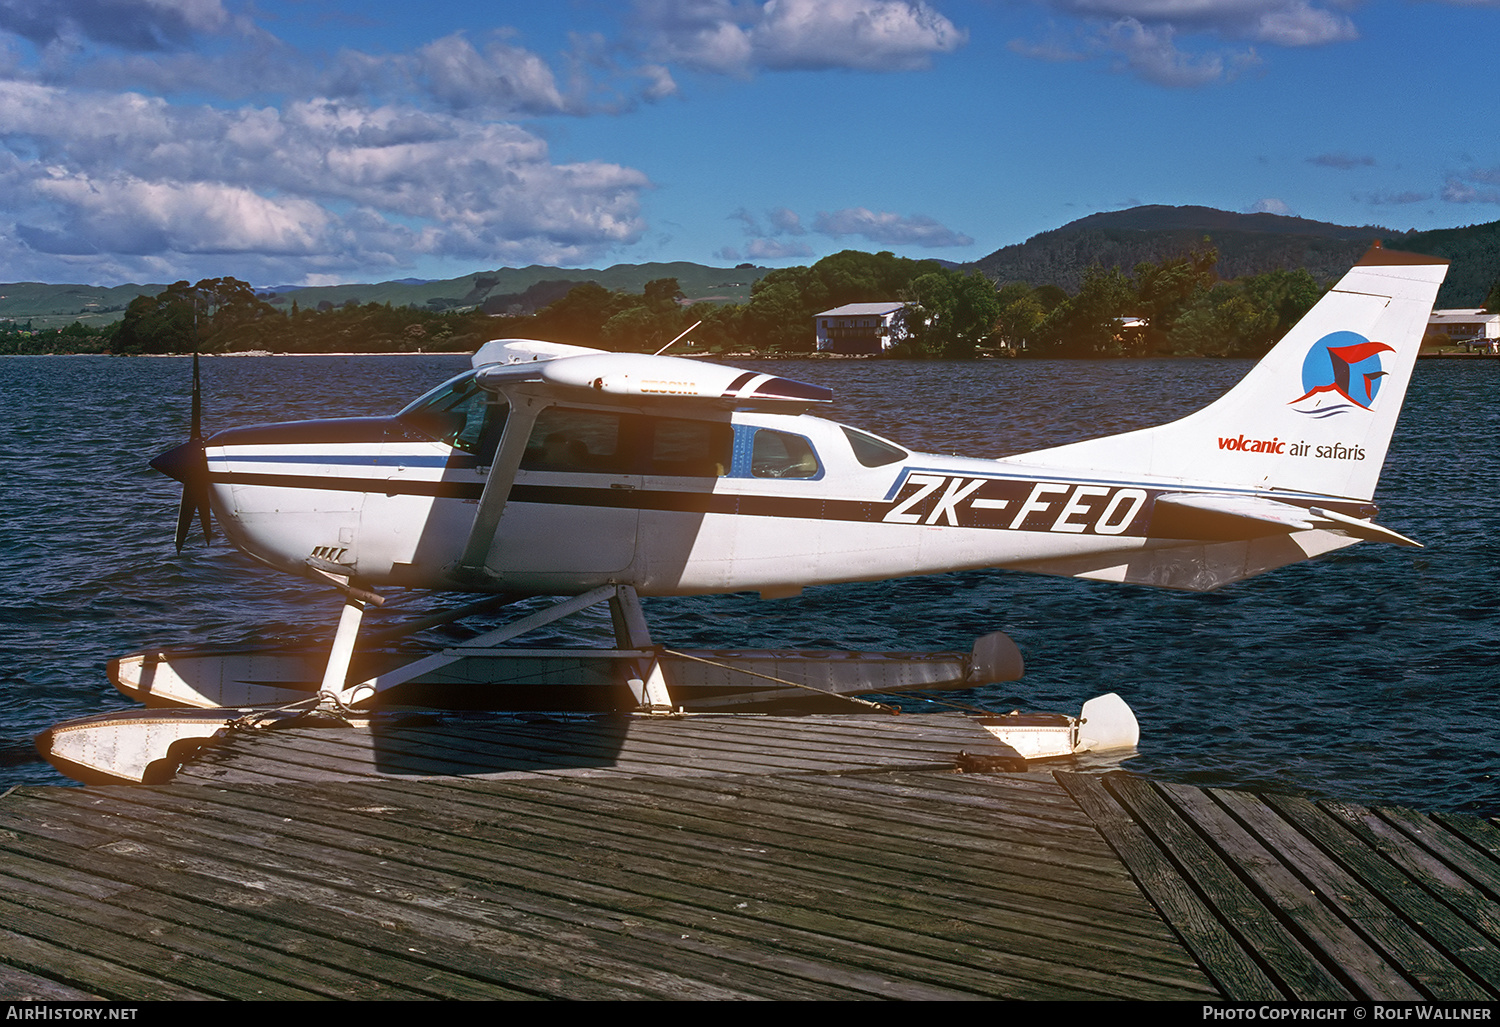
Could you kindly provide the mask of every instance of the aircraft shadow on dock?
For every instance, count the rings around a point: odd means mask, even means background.
[[[372,722],[368,735],[368,757],[373,772],[383,776],[464,777],[542,773],[618,767],[632,724],[626,717],[521,715],[503,717],[451,714],[419,715],[388,721],[383,719]]]

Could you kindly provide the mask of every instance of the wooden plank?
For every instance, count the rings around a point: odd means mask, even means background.
[[[1277,828],[1272,838],[1260,838],[1245,829],[1215,798],[1217,793],[1184,786],[1163,784],[1158,787],[1199,829],[1254,888],[1258,897],[1268,910],[1294,929],[1325,969],[1333,969],[1329,979],[1339,979],[1338,989],[1352,988],[1359,997],[1410,1001],[1424,997],[1383,954],[1309,892],[1306,882],[1298,878],[1281,858],[1280,845],[1296,836],[1282,820],[1265,818],[1263,824]],[[1309,975],[1310,982],[1319,980],[1319,976]]]
[[[15,979],[19,983],[40,978],[53,982],[60,989],[85,991],[105,1001],[176,1001],[210,999],[215,996],[162,981],[151,975],[120,966],[112,960],[101,959],[5,928],[0,926],[0,965],[21,976]]]
[[[1106,779],[1112,792],[1170,853],[1182,874],[1215,909],[1218,916],[1234,932],[1287,992],[1287,997],[1305,1001],[1349,1000],[1353,994],[1319,959],[1309,952],[1272,907],[1238,875],[1233,859],[1217,848],[1217,840],[1204,834],[1154,787],[1133,777],[1111,775]]]
[[[1281,906],[1303,926],[1337,917],[1337,924],[1350,924],[1381,953],[1381,962],[1363,975],[1351,963],[1362,954],[1336,950],[1329,954],[1352,980],[1363,983],[1365,998],[1386,1000],[1404,995],[1407,990],[1395,974],[1413,982],[1418,997],[1448,1000],[1487,1000],[1494,996],[1459,971],[1403,918],[1401,909],[1389,906],[1288,821],[1258,797],[1214,788],[1209,794],[1254,832],[1307,889],[1292,884],[1293,904]],[[1377,976],[1381,967],[1391,968],[1388,980]],[[1293,907],[1305,904],[1314,908],[1300,912]]]
[[[1056,777],[1084,809],[1148,895],[1226,998],[1236,1001],[1284,1000],[1286,994],[1178,871],[1171,857],[1105,786],[1104,780],[1088,775],[1060,773]]]
[[[189,818],[169,825],[132,821],[121,822],[122,842],[106,847],[124,873],[158,867],[176,871],[172,892],[207,903],[243,909],[244,897],[255,895],[257,916],[296,929],[329,935],[411,960],[414,972],[424,963],[490,983],[493,997],[515,992],[602,999],[657,997],[745,998],[746,992],[686,980],[676,973],[656,971],[578,944],[578,937],[557,940],[545,933],[527,933],[503,917],[490,918],[482,901],[442,901],[421,875],[373,888],[368,877],[351,871],[343,862],[334,866],[326,850],[293,845],[281,858],[266,858],[264,850],[239,848],[228,856],[218,839],[207,845],[196,838]]]
[[[498,901],[487,894],[496,875],[508,882],[519,876],[522,887],[515,891],[504,885],[505,924],[511,929],[526,929],[518,920],[559,916],[576,919],[581,913],[575,902],[546,901],[548,873],[567,879],[598,872],[597,857],[586,867],[568,859],[561,870],[538,869],[536,852],[516,848],[512,871],[494,864],[495,843],[454,835],[458,845],[480,859],[463,864],[469,872],[449,882],[448,874],[432,868],[454,862],[443,858],[443,841],[408,822],[380,821],[384,836],[370,844],[354,818],[338,817],[336,811],[305,800],[320,791],[298,789],[296,802],[278,803],[261,793],[247,807],[223,807],[218,818],[221,828],[209,834],[208,850],[222,848],[219,839],[233,839],[245,822],[288,823],[287,840],[273,846],[290,858],[320,854],[321,862],[385,892],[420,887],[428,893],[464,892],[476,906]],[[653,961],[640,953],[644,943],[663,953],[654,963],[677,976],[697,961],[706,977],[722,977],[724,952],[707,959],[693,953],[701,944],[699,927],[712,924],[724,915],[719,910],[697,912],[690,942],[681,925],[654,930],[640,907],[627,901],[620,916],[595,917],[606,932],[599,944],[640,960],[631,976],[648,981]],[[851,989],[823,983],[824,979],[851,978],[890,998],[954,998],[972,994],[847,970],[818,961],[805,979],[791,982],[768,972],[755,954],[735,975],[737,986],[762,977],[768,981],[759,989],[763,997],[852,997]],[[562,926],[539,923],[535,930],[543,937],[563,936],[576,946],[585,943],[578,924]],[[337,852],[310,846],[305,854],[291,838],[308,836],[308,832],[320,833],[323,843],[337,846]],[[192,832],[213,824],[208,803],[193,806]],[[770,953],[772,964],[794,967],[807,961]],[[698,997],[728,996],[722,988],[699,988]],[[180,790],[167,790],[156,800],[172,804],[180,798]],[[380,801],[380,793],[357,785],[365,802]],[[411,854],[414,878],[401,870],[403,851]],[[575,985],[560,994],[577,996],[585,992]],[[123,789],[124,795],[133,798],[145,790]],[[275,813],[262,811],[270,803]]]
[[[904,718],[692,716],[684,718],[604,718],[556,723],[522,724],[511,721],[487,724],[472,716],[429,728],[404,726],[363,728],[291,728],[238,734],[204,753],[177,776],[182,781],[275,780],[312,782],[358,776],[513,776],[519,773],[584,773],[603,771],[689,776],[800,771],[861,770],[949,765],[960,751],[1000,756],[1008,751],[969,719],[947,715]]]
[[[715,780],[654,782],[645,787],[634,783],[601,781],[590,792],[617,794],[622,803],[648,806],[666,799],[674,804],[696,801],[694,812],[734,832],[751,825],[835,843],[841,841],[856,850],[878,838],[883,852],[928,855],[938,851],[946,864],[984,859],[999,872],[1018,876],[1012,886],[1045,873],[1049,881],[1065,875],[1068,891],[1093,896],[1101,889],[1137,895],[1110,852],[1094,834],[1092,851],[1081,852],[1076,840],[1066,848],[1048,844],[1036,828],[1046,826],[999,817],[967,808],[959,815],[941,805],[941,795],[928,795],[924,812],[847,803],[843,798],[842,779],[760,778],[750,782],[729,784]],[[537,786],[532,793],[543,795],[547,786]]]
[[[1500,941],[1500,906],[1477,892],[1467,878],[1423,847],[1413,844],[1409,836],[1374,811],[1342,803],[1324,802],[1319,805],[1431,893],[1457,912],[1472,926],[1493,941]]]
[[[552,745],[545,750],[562,754],[581,751],[613,752],[625,744],[664,746],[670,750],[715,751],[760,757],[772,765],[810,759],[817,765],[879,766],[901,764],[947,763],[960,748],[998,753],[1003,751],[992,737],[974,722],[945,715],[894,718],[874,716],[826,716],[775,717],[756,715],[691,715],[684,717],[636,717],[617,722],[590,722],[540,726],[514,734],[517,744],[540,744],[545,737]],[[457,732],[475,735],[484,729],[460,725]]]
[[[30,888],[18,894],[7,890],[0,899],[0,920],[14,933],[45,939],[74,953],[201,994],[231,999],[306,1000],[322,997],[315,992],[258,973],[253,961],[230,949],[222,949],[201,933],[148,916],[142,916],[101,903],[64,902]],[[0,873],[0,886],[15,881]]]
[[[1410,809],[1380,807],[1377,812],[1387,821],[1395,826],[1423,848],[1463,875],[1478,891],[1492,900],[1500,896],[1500,860],[1490,853],[1472,846],[1464,834],[1452,832],[1441,822]]]
[[[1500,828],[1489,821],[1470,816],[1458,814],[1436,813],[1433,818],[1451,831],[1465,838],[1469,843],[1496,860],[1500,860]]]
[[[717,853],[721,845],[711,839],[727,836],[731,842],[752,840],[767,847],[764,854],[752,858],[775,863],[782,850],[808,854],[819,875],[806,883],[826,886],[835,874],[846,878],[853,895],[865,892],[873,876],[897,894],[950,895],[959,907],[944,911],[945,916],[977,918],[988,904],[1005,911],[997,915],[1014,923],[1019,911],[1043,912],[1052,919],[1072,917],[1071,922],[1051,929],[1085,940],[1101,917],[1109,917],[1111,935],[1120,932],[1119,914],[1106,911],[1119,900],[1111,897],[1100,903],[1070,875],[1018,861],[973,863],[980,853],[964,860],[961,876],[941,838],[935,851],[931,837],[918,837],[916,844],[896,850],[881,834],[885,825],[850,824],[842,846],[800,829],[790,833],[756,834],[756,826],[787,828],[784,820],[772,814],[752,819],[735,802],[735,808],[722,814],[722,823],[706,823],[690,795],[659,795],[655,782],[635,782],[641,787],[640,803],[648,812],[657,801],[672,813],[659,824],[647,823],[638,830],[649,840],[668,830],[675,849],[694,844],[700,835],[684,836],[684,809],[692,814],[698,832],[709,831],[703,844]],[[1158,939],[1166,937],[1160,922],[1131,887],[1133,916],[1149,918]],[[938,871],[912,858],[929,856],[940,850],[948,866],[941,878],[932,876]],[[557,799],[560,819],[575,823],[579,818],[571,796]],[[615,818],[611,824],[613,831],[630,831],[621,824],[621,805],[612,801],[599,815]],[[587,787],[594,794],[606,785],[617,797],[627,785],[600,781]],[[528,786],[528,791],[549,791],[562,783]],[[1145,949],[1154,943],[1137,938],[1127,945]],[[720,811],[709,810],[709,820],[720,820]]]
[[[748,751],[725,756],[721,751],[693,749],[644,739],[626,740],[606,759],[599,748],[569,751],[559,742],[557,756],[531,745],[518,750],[512,741],[529,742],[525,736],[493,732],[466,732],[467,745],[459,748],[449,733],[406,730],[379,736],[353,730],[340,739],[328,739],[329,729],[289,730],[255,737],[236,738],[214,755],[214,771],[187,768],[177,779],[223,781],[240,774],[256,775],[264,779],[309,782],[383,776],[499,778],[540,774],[643,773],[670,775],[738,774],[793,770],[825,770],[845,765],[833,760],[791,762],[773,759]]]
[[[0,929],[0,1001],[13,1002],[83,1002],[103,1000],[103,996],[63,984],[43,976],[27,972],[9,964],[5,956],[6,949],[4,932]]]
[[[661,901],[680,897],[689,882],[694,893],[705,886],[704,871],[711,867],[715,882],[694,902],[719,911],[714,914],[715,926],[722,929],[725,923],[736,918],[723,912],[739,901],[777,901],[776,916],[791,918],[777,921],[792,925],[800,924],[809,917],[837,928],[832,935],[821,934],[810,943],[815,951],[827,951],[830,945],[846,946],[857,941],[854,937],[835,942],[839,930],[849,930],[849,917],[854,915],[859,926],[859,937],[872,932],[879,937],[866,940],[873,946],[886,930],[896,930],[904,953],[900,958],[903,962],[912,949],[922,949],[936,945],[935,953],[962,951],[953,947],[957,943],[968,943],[975,937],[990,939],[985,948],[993,948],[995,933],[1004,928],[1006,918],[1000,917],[991,934],[974,936],[974,927],[962,928],[963,923],[976,924],[975,915],[964,901],[956,901],[949,907],[936,912],[905,909],[899,904],[887,910],[896,898],[905,901],[908,890],[920,896],[922,891],[895,886],[877,890],[882,896],[889,891],[895,898],[851,900],[845,895],[836,895],[834,908],[840,910],[839,916],[830,919],[816,907],[796,913],[779,900],[754,898],[781,887],[829,894],[829,876],[820,863],[818,872],[811,872],[799,864],[794,864],[795,874],[788,880],[787,872],[760,862],[753,867],[721,866],[725,851],[723,845],[711,845],[695,860],[682,838],[674,834],[669,843],[663,843],[663,852],[643,851],[640,845],[626,845],[618,850],[620,854],[617,886],[651,890],[654,910]],[[543,893],[558,887],[576,887],[572,881],[544,884],[534,879],[543,860],[577,850],[577,845],[566,840],[553,841],[547,831],[538,830],[523,840],[504,843],[504,850],[511,852],[512,867],[502,872],[504,879],[513,880],[520,874],[526,881],[527,894]],[[1084,971],[1049,965],[1045,972],[1046,979],[1065,981],[1069,974],[1082,975],[1090,988],[1108,987],[1118,994],[1122,989],[1135,994],[1166,994],[1157,985],[1133,983],[1126,978],[1107,984],[1097,980],[1097,971],[1092,968]],[[592,877],[615,875],[615,862],[594,845],[591,867]],[[499,858],[492,834],[480,832],[484,844],[477,853],[487,860]],[[1017,962],[1033,967],[1036,963],[1029,951],[1008,956],[1006,967],[1012,970]],[[854,886],[869,894],[869,867],[860,867]],[[919,911],[923,918],[938,917],[919,932],[913,932],[912,921]],[[349,785],[340,790],[347,796],[368,794],[366,785]],[[457,844],[476,845],[475,830],[466,830]],[[1174,970],[1152,969],[1157,976],[1183,975],[1181,966]],[[587,824],[577,827],[580,839],[591,837],[591,827]],[[656,868],[662,858],[680,865],[680,869]],[[1197,995],[1206,994],[1206,983],[1195,974],[1191,977],[1198,982]],[[1052,985],[1051,995],[1070,993],[1059,983]],[[424,845],[438,844],[451,849],[455,843],[451,840],[438,843],[424,840]],[[941,940],[928,941],[925,936],[934,929]],[[491,790],[497,786],[476,786],[467,791]],[[1102,956],[1097,951],[1088,961],[1095,964]],[[1033,938],[1025,944],[1028,951],[1037,947]],[[299,822],[311,819],[312,813],[298,815]],[[988,952],[983,959],[995,960],[997,952]],[[1180,996],[1194,993],[1182,991],[1179,984],[1175,993]],[[451,789],[435,789],[437,794],[446,795]],[[386,829],[400,833],[400,824]],[[718,899],[709,898],[715,891],[723,896]],[[407,785],[406,789],[419,791],[419,786]],[[381,787],[381,795],[389,795],[389,789]],[[326,789],[318,789],[318,795],[328,794]],[[381,847],[389,859],[389,847]],[[882,918],[888,927],[878,926]],[[299,794],[298,802],[307,798]]]
[[[178,893],[194,884],[175,871],[125,864],[111,855],[112,850],[78,851],[39,836],[15,836],[0,859],[11,874],[22,874],[32,865],[44,868],[40,874],[28,875],[37,882],[53,886],[58,892],[73,892],[80,880],[92,877],[107,881],[108,875],[125,876],[132,885],[111,895],[110,903],[144,914],[174,919],[177,924],[214,926],[225,947],[258,951],[269,949],[294,958],[301,964],[290,979],[301,982],[308,974],[319,974],[320,983],[336,987],[341,979],[352,981],[350,993],[339,997],[378,998],[429,997],[458,999],[525,998],[527,993],[475,982],[433,967],[414,965],[404,948],[392,958],[371,945],[363,929],[348,943],[330,937],[327,932],[289,929],[254,914],[260,905],[256,898],[238,899],[231,893],[226,903],[185,898]],[[149,997],[154,992],[137,990],[113,995],[117,999]],[[60,792],[78,794],[78,789],[56,789]],[[134,939],[123,939],[120,944],[131,945]]]
[[[1066,792],[1054,784],[1057,799],[1067,800],[1068,808],[1054,802],[1033,803],[1029,794],[1019,802],[1003,780],[1004,774],[955,775],[898,771],[886,774],[807,778],[791,776],[777,777],[774,787],[790,797],[805,792],[816,798],[825,798],[835,789],[839,799],[834,813],[880,814],[907,824],[929,823],[961,832],[971,815],[981,817],[989,832],[1007,827],[1022,844],[1042,845],[1059,854],[1097,853],[1094,869],[1102,873],[1123,875],[1123,869],[1106,847],[1090,845],[1099,839],[1096,831]],[[950,786],[955,776],[973,783],[958,793]]]
[[[940,981],[951,978],[966,981],[971,994],[979,981],[990,980],[997,971],[997,966],[987,966],[977,978],[974,970],[950,965],[952,952],[962,952],[951,938],[942,943],[926,941],[921,933],[913,933],[908,923],[898,933],[900,945],[892,945],[887,935],[889,931],[860,918],[851,920],[810,912],[787,916],[787,906],[776,909],[776,916],[782,922],[794,924],[807,920],[824,920],[824,927],[855,929],[854,937],[842,937],[837,930],[818,932],[813,951],[843,950],[855,945],[873,952],[879,949],[900,953],[878,956],[882,961],[909,968],[913,961],[921,962],[911,949],[931,949],[944,955],[937,971]],[[590,863],[590,875],[595,879],[617,877],[616,886],[650,890],[658,900],[694,894],[693,905],[716,911],[711,918],[698,913],[700,920],[712,919],[715,923],[736,918],[729,911],[736,896],[743,902],[755,893],[736,888],[725,893],[718,884],[705,891],[698,875],[690,875],[690,881],[683,881],[683,871],[657,871],[649,854],[632,851],[630,863],[615,873],[607,859],[602,862],[596,856]],[[537,865],[547,857],[547,850],[530,840],[524,844],[507,846],[513,853],[513,864],[502,873],[507,882],[520,875],[524,878],[526,895],[531,896],[558,887],[576,887],[571,881],[581,870],[570,862],[562,876],[544,885],[539,879],[546,875]],[[460,840],[488,863],[496,857],[496,839],[487,835],[480,847],[470,837]],[[401,854],[388,842],[381,847],[381,863],[386,864]],[[1079,994],[1076,989],[1069,989],[1060,984],[1045,985],[1049,994]],[[346,853],[338,858],[341,868],[354,869],[361,863]],[[727,876],[745,878],[735,883],[754,882],[754,877],[736,869],[724,870]],[[410,834],[404,824],[389,824],[386,829],[403,837]],[[431,847],[433,839],[423,838],[422,855],[412,857],[426,859],[425,850]],[[984,962],[993,963],[997,956],[985,950],[981,955]],[[1107,981],[1092,981],[1097,986],[1119,988],[1120,984]],[[1022,989],[1039,987],[1022,981],[1016,985]],[[719,863],[720,855],[712,854],[710,865]],[[347,833],[350,824],[340,821],[340,829]],[[310,819],[309,813],[296,817],[298,822]],[[490,868],[483,875],[493,877],[497,871]],[[1087,971],[1082,975],[1091,978],[1095,974]],[[442,874],[436,878],[441,886]],[[716,891],[721,897],[712,897]]]
[[[1455,975],[1466,973],[1486,984],[1490,993],[1500,993],[1500,947],[1472,928],[1458,913],[1412,881],[1410,877],[1366,844],[1323,809],[1307,799],[1270,795],[1264,800],[1347,869],[1376,897],[1396,911],[1401,920],[1430,939],[1453,965]],[[1379,915],[1373,912],[1363,915],[1366,921]]]

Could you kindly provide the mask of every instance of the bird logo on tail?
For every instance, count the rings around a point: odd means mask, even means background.
[[[1381,366],[1381,352],[1395,352],[1393,347],[1382,342],[1372,341],[1353,331],[1338,331],[1326,335],[1311,347],[1303,363],[1302,380],[1303,394],[1289,403],[1310,416],[1323,417],[1346,412],[1353,408],[1369,410],[1379,392],[1381,380],[1387,373]]]

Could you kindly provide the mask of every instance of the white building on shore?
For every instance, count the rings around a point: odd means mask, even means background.
[[[851,303],[815,314],[817,351],[851,354],[872,354],[888,350],[906,338],[900,315],[906,304],[894,301],[881,302]]]
[[[1500,353],[1500,313],[1492,313],[1482,308],[1454,308],[1456,309],[1433,310],[1429,319],[1427,334],[1444,334],[1456,344]]]

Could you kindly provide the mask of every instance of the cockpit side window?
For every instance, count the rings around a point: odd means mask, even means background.
[[[632,447],[623,415],[612,412],[549,407],[539,413],[520,464],[521,469],[568,472],[629,474],[633,472]]]
[[[819,462],[808,440],[799,435],[763,428],[755,432],[751,460],[751,472],[755,478],[808,479],[818,477],[821,472]]]
[[[850,443],[857,460],[865,467],[878,467],[905,459],[910,454],[894,445],[876,437],[845,426],[841,426]]]

